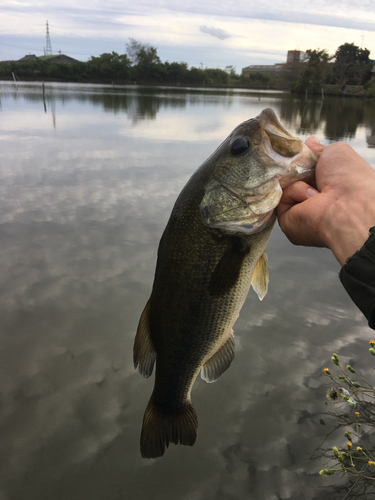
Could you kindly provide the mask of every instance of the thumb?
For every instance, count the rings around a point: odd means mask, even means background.
[[[319,156],[320,156],[322,152],[325,148],[325,146],[321,145],[319,141],[319,139],[314,136],[310,136],[305,142],[306,146]]]

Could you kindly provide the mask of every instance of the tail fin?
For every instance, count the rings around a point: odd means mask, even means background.
[[[192,404],[189,401],[185,406],[177,408],[164,408],[155,404],[151,399],[145,411],[140,443],[141,447],[141,454],[143,458],[155,458],[163,456],[166,448],[171,443],[193,446],[196,440],[197,436],[198,423],[196,414]]]

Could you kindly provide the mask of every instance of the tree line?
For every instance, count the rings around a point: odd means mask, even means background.
[[[130,83],[144,84],[238,86],[256,88],[284,88],[299,92],[320,92],[322,85],[336,85],[341,92],[349,86],[365,86],[375,97],[375,80],[371,80],[371,69],[373,64],[370,59],[370,51],[349,43],[339,46],[334,55],[330,56],[325,49],[307,50],[301,63],[288,64],[277,76],[255,71],[247,76],[237,74],[233,66],[227,66],[224,70],[218,68],[188,67],[187,62],[162,62],[157,53],[157,48],[130,38],[126,46],[126,53],[120,54],[115,52],[104,53],[97,57],[92,56],[87,62],[78,62],[74,64],[52,63],[45,60],[32,60],[21,62],[0,62],[0,78],[10,78],[13,72],[20,79],[75,81],[79,82]]]
[[[319,92],[323,85],[337,85],[341,91],[345,91],[347,86],[369,86],[371,78],[371,72],[374,62],[370,60],[370,51],[365,48],[361,48],[352,43],[346,43],[338,47],[334,55],[330,56],[325,49],[321,50],[307,50],[305,54],[305,59],[304,64],[297,68],[292,72],[290,84],[292,89],[298,91],[307,90],[311,92]]]
[[[97,57],[92,56],[87,62],[78,62],[73,64],[55,63],[37,59],[19,62],[15,61],[9,62],[0,62],[0,78],[11,78],[13,72],[20,80],[43,79],[65,81],[116,83],[161,84],[221,85],[226,86],[230,84],[228,71],[217,69],[189,67],[186,62],[162,62],[158,56],[156,48],[133,39],[129,39],[129,43],[126,44],[126,53],[120,54],[115,52],[104,53]]]

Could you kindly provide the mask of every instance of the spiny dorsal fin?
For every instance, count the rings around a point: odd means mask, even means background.
[[[263,299],[267,293],[268,289],[269,278],[268,261],[267,256],[265,252],[263,252],[256,265],[252,278],[251,284],[254,290],[257,294],[260,300],[264,300]]]
[[[149,321],[150,301],[148,301],[142,313],[138,326],[133,349],[133,353],[134,367],[139,369],[139,371],[143,376],[147,378],[152,374],[153,368],[156,358],[156,353],[150,336]]]
[[[227,340],[203,366],[201,370],[201,378],[209,383],[216,381],[229,367],[234,358],[235,354],[235,345],[233,331],[232,329],[231,332]]]

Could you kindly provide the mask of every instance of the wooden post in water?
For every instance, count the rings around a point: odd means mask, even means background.
[[[45,86],[44,81],[42,85],[43,96],[43,100],[45,113],[47,113],[46,103],[45,98]]]
[[[12,72],[12,74],[17,91],[18,89],[16,78],[14,72]]]
[[[322,100],[324,100],[324,89],[322,86],[321,90],[322,96]]]

